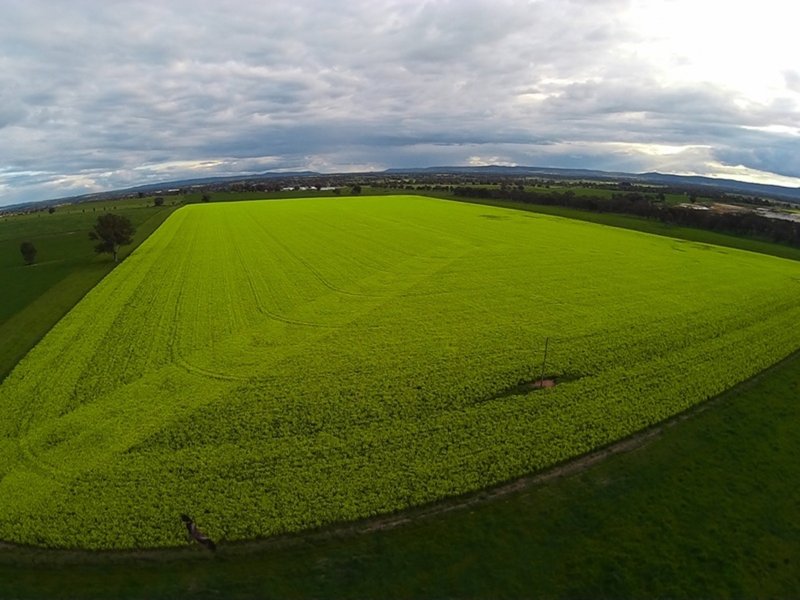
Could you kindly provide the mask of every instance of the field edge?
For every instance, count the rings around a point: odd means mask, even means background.
[[[263,538],[225,542],[219,548],[219,555],[236,556],[257,554],[263,551],[294,547],[321,540],[351,538],[379,531],[394,529],[418,521],[488,503],[565,478],[572,477],[590,469],[610,458],[645,448],[660,437],[664,431],[707,411],[755,385],[771,373],[795,361],[800,359],[800,346],[785,357],[749,378],[713,397],[692,406],[666,419],[623,438],[539,471],[530,473],[492,486],[390,513],[353,521],[342,521],[315,528]],[[99,550],[50,548],[12,543],[0,540],[0,565],[76,565],[179,562],[207,560],[210,555],[193,544],[182,546],[147,548],[131,550]]]

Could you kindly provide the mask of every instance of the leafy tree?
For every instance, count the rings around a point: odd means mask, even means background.
[[[20,246],[20,251],[26,264],[31,265],[35,260],[37,254],[37,250],[33,244],[28,241],[23,241]]]
[[[106,213],[98,217],[94,228],[89,234],[89,238],[98,242],[95,246],[96,253],[108,253],[112,254],[114,258],[114,262],[117,262],[118,251],[120,246],[131,244],[135,229],[130,220],[126,217],[110,213]]]
[[[162,197],[156,197],[154,200],[154,206],[158,207],[163,206],[164,202],[164,198]]]
[[[53,208],[52,206],[48,208],[48,212],[49,214],[53,214],[56,210],[54,206]]]
[[[362,190],[362,189],[361,185],[357,184],[356,184],[351,187],[351,192],[354,196],[355,195],[361,194]]]
[[[202,202],[210,202],[211,198],[211,197],[208,193],[204,193],[202,196]]]

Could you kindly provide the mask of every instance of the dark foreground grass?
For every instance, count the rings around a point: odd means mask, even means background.
[[[800,353],[796,355],[707,405],[687,419],[664,428],[658,436],[636,450],[615,456],[582,472],[496,499],[416,520],[396,528],[365,533],[324,532],[248,546],[222,547],[215,557],[198,549],[139,557],[0,550],[0,598],[186,598],[314,597],[335,598],[396,597],[538,597],[567,598],[796,597],[800,584],[800,442],[797,430],[800,419]]]

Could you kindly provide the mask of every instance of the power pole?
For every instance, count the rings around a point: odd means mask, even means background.
[[[544,379],[545,369],[547,357],[549,341],[549,337],[546,338],[544,355],[541,374],[540,381],[540,386],[544,388]]]

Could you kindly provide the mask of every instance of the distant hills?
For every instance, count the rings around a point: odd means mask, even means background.
[[[700,176],[690,176],[667,174],[652,172],[637,174],[584,169],[572,169],[519,166],[483,166],[479,167],[436,167],[413,169],[390,169],[384,172],[391,174],[474,174],[523,177],[554,177],[564,179],[582,179],[598,181],[625,181],[636,183],[682,187],[705,187],[727,192],[747,195],[762,196],[796,202],[800,202],[800,188],[744,182],[735,180]]]
[[[60,203],[84,201],[137,193],[163,193],[173,189],[220,185],[239,182],[256,182],[262,180],[281,180],[298,182],[308,178],[335,178],[339,180],[373,178],[384,176],[421,175],[431,176],[444,175],[459,176],[535,177],[568,180],[584,180],[634,183],[698,189],[704,188],[729,193],[772,198],[777,200],[800,203],[800,188],[743,182],[734,180],[699,176],[686,176],[651,172],[638,174],[584,169],[572,169],[526,166],[491,166],[450,166],[415,168],[393,168],[378,172],[346,173],[322,173],[310,171],[280,172],[265,172],[257,174],[186,179],[148,184],[117,190],[38,202],[33,202],[0,208],[17,210],[35,206],[46,206]]]

